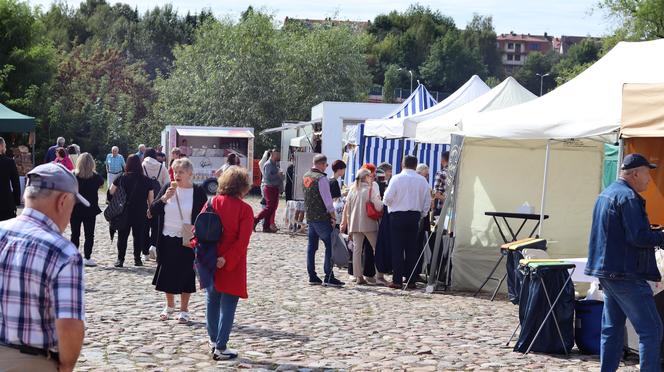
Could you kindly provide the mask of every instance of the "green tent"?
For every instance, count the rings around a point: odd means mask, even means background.
[[[619,156],[619,147],[614,145],[605,144],[604,147],[605,154],[604,159],[603,180],[602,181],[603,188],[605,188],[615,181],[617,177],[618,164]]]
[[[21,114],[12,110],[1,104],[0,105],[0,133],[7,133],[9,132],[16,133],[33,132],[36,125],[35,118]]]

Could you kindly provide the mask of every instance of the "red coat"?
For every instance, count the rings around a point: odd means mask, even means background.
[[[217,247],[217,256],[226,259],[226,264],[215,272],[215,287],[216,291],[244,298],[248,298],[246,265],[248,247],[253,228],[253,210],[251,206],[240,199],[225,195],[219,195],[214,197],[212,202],[214,209],[220,217],[223,225],[223,236]]]

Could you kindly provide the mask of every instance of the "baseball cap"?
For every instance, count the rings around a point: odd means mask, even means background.
[[[657,165],[649,162],[643,155],[637,153],[633,153],[626,156],[623,160],[621,168],[623,170],[633,169],[638,167],[645,166],[653,169],[657,168]]]
[[[78,192],[78,182],[75,176],[66,168],[63,165],[54,163],[48,163],[37,166],[27,173],[27,179],[26,186],[34,186],[42,189],[60,191],[75,194],[78,201],[87,207],[91,204],[81,195]]]

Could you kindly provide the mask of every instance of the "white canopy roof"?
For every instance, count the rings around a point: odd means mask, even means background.
[[[388,138],[406,138],[414,136],[415,132],[415,124],[450,111],[475,99],[491,89],[477,75],[473,75],[464,85],[444,100],[434,106],[429,108],[414,115],[405,117],[388,119],[375,119],[366,121],[364,135],[368,136]]]
[[[417,142],[428,143],[435,143],[450,144],[450,133],[460,130],[458,126],[462,118],[470,114],[481,112],[486,112],[498,109],[505,108],[529,101],[534,100],[536,96],[518,83],[514,78],[509,77],[488,92],[468,103],[442,115],[428,119],[416,124],[415,134],[414,138]]]
[[[622,42],[618,44],[602,58],[577,77],[538,99],[508,108],[466,116],[462,119],[461,128],[465,136],[519,139],[562,139],[592,137],[607,134],[619,129],[621,117],[623,83],[664,83],[664,69],[661,64],[664,59],[664,39],[659,40],[640,42]]]

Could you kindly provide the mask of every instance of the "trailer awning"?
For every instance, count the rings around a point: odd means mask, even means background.
[[[244,129],[222,128],[210,128],[202,127],[200,128],[177,128],[177,133],[182,136],[203,137],[215,137],[238,138],[254,138],[253,133],[249,130]]]
[[[296,129],[301,128],[319,123],[321,123],[320,119],[317,120],[297,122],[282,123],[282,126],[268,129],[261,131],[260,134],[263,135],[275,133],[283,131],[290,129]]]

